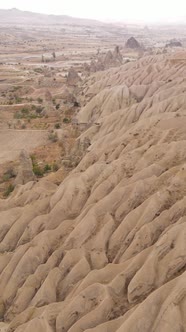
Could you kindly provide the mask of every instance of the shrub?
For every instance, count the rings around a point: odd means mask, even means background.
[[[48,135],[48,139],[54,143],[58,141],[58,138],[56,133],[51,133]]]
[[[44,172],[52,171],[50,170],[52,169],[51,165],[47,164],[44,166]]]
[[[70,121],[70,119],[68,118],[64,118],[63,121],[65,123],[69,123]]]
[[[14,118],[17,119],[21,119],[22,118],[22,114],[18,112],[17,111],[14,115]]]
[[[60,104],[57,104],[56,106],[56,110],[58,110],[60,108]]]
[[[13,193],[13,191],[15,187],[14,185],[10,184],[4,193],[4,197],[8,197],[9,196],[12,191]]]
[[[74,103],[74,107],[80,107],[80,105],[76,100]]]
[[[41,68],[36,68],[35,67],[34,72],[39,73],[43,73],[43,69]],[[44,61],[43,60],[43,62],[44,62]]]
[[[15,103],[18,104],[22,102],[22,98],[21,98],[17,96],[15,96]]]
[[[22,87],[18,86],[13,86],[12,91],[13,92],[14,92],[20,89]]]
[[[36,108],[36,112],[37,114],[41,114],[43,110],[43,107],[39,106],[37,107]]]
[[[44,175],[44,170],[39,166],[38,165],[36,162],[34,165],[33,163],[33,172],[36,176],[40,176],[39,177]]]
[[[3,177],[3,181],[7,181],[12,178],[16,178],[14,177],[16,176],[14,171],[13,168],[10,168],[4,173]]]
[[[29,113],[29,109],[24,107],[21,109],[21,114],[22,112],[23,116],[27,116]]]
[[[39,97],[37,99],[38,103],[42,103],[43,101],[43,99]]]
[[[32,161],[32,164],[35,164],[36,162],[36,156],[33,154],[31,154],[30,157]]]
[[[56,123],[55,125],[55,129],[60,129],[60,123]]]
[[[39,116],[37,114],[33,114],[33,113],[29,115],[29,118],[31,119],[35,119]]]
[[[19,113],[18,111],[14,114],[14,118],[19,119],[23,118],[27,118],[29,115],[29,109],[24,107],[24,109],[23,107]]]

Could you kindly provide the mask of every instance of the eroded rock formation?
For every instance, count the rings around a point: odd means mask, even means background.
[[[186,231],[186,86],[186,55],[171,57],[167,55],[158,56],[142,58],[138,61],[91,76],[84,91],[84,96],[92,94],[93,98],[80,112],[78,116],[79,123],[88,123],[88,128],[78,139],[79,143],[88,142],[85,155],[79,164],[58,187],[44,180],[37,183],[31,182],[16,189],[9,199],[0,201],[0,314],[7,331],[26,332],[124,332],[173,332],[186,330],[186,294],[185,289],[186,271],[185,241]]]
[[[80,83],[81,79],[81,78],[73,67],[71,67],[68,73],[67,78],[67,84],[70,86],[76,86],[79,81]]]
[[[33,170],[32,161],[28,153],[24,150],[22,150],[19,157],[19,166],[18,173],[15,180],[15,185],[21,185],[26,184],[26,183],[34,180],[35,178],[35,174],[34,176]]]
[[[122,54],[121,54],[119,46],[116,46],[113,52],[111,50],[107,51],[107,52],[105,55],[101,54],[98,52],[97,57],[97,59],[91,61],[90,65],[86,63],[84,64],[84,68],[85,72],[92,73],[94,73],[98,71],[102,71],[109,68],[114,67],[120,66],[122,64],[123,60]]]
[[[140,49],[141,47],[138,41],[133,37],[132,37],[128,39],[125,45],[126,48],[136,49]]]
[[[179,41],[175,39],[171,40],[170,41],[170,42],[166,44],[165,48],[166,47],[183,47],[182,43]]]

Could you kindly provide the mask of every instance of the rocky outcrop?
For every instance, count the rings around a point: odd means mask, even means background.
[[[15,180],[15,185],[23,185],[30,181],[31,181],[35,180],[35,176],[33,172],[32,160],[31,159],[28,153],[24,150],[22,150],[19,157],[19,168],[18,173]]]
[[[137,40],[133,37],[132,37],[128,39],[125,45],[126,48],[135,49],[140,49],[141,47],[141,46]]]

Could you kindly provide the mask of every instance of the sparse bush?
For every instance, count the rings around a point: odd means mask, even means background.
[[[56,110],[58,110],[60,108],[60,104],[57,104],[56,106]]]

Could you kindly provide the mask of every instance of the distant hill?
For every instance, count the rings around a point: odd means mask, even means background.
[[[14,8],[6,10],[7,9],[0,9],[0,25],[1,23],[14,24],[18,24],[41,25],[61,25],[65,24],[74,25],[86,25],[84,26],[91,25],[104,25],[104,23],[94,20],[88,19],[76,18],[64,15],[49,15],[37,13],[26,11],[22,11],[18,9]]]

